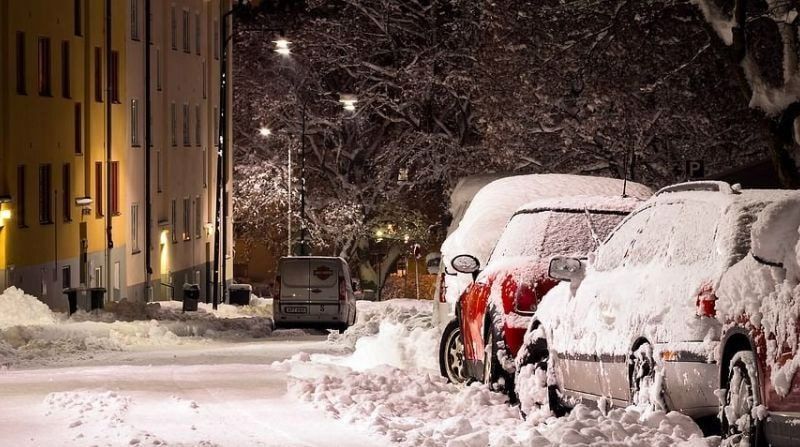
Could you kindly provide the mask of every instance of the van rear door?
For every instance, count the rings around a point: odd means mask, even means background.
[[[339,298],[339,277],[341,274],[341,262],[337,259],[332,258],[328,259],[324,258],[310,258],[308,270],[309,286],[309,302],[314,303],[321,303],[338,302]]]
[[[309,300],[309,258],[286,258],[281,260],[280,272],[281,276],[281,281],[280,298],[281,302],[289,303],[306,304]]]

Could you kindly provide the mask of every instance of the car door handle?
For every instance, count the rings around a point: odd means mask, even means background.
[[[318,293],[322,292],[322,290],[317,288],[311,289],[311,292],[314,293]]]

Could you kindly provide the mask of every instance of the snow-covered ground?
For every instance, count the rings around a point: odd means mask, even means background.
[[[0,295],[0,385],[0,445],[29,446],[217,446],[281,446],[380,445],[456,447],[570,445],[706,446],[719,444],[716,438],[704,438],[693,421],[679,414],[644,411],[633,408],[612,410],[606,414],[580,406],[567,417],[556,419],[545,413],[534,413],[525,422],[503,396],[480,385],[459,388],[446,383],[437,373],[436,353],[439,333],[431,321],[431,302],[396,300],[382,303],[358,302],[359,321],[344,334],[294,330],[271,332],[270,301],[261,300],[242,308],[223,306],[215,312],[204,306],[199,312],[182,314],[178,302],[144,306],[122,305],[104,312],[80,313],[70,317],[52,313],[33,298],[12,289]]]

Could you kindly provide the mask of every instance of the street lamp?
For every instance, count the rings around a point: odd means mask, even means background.
[[[290,55],[291,53],[289,46],[291,42],[283,38],[279,38],[272,42],[275,44],[275,52],[281,55],[286,56]]]
[[[358,101],[357,96],[352,94],[340,94],[339,102],[343,105],[344,110],[351,112],[355,111],[355,105]]]
[[[259,130],[259,134],[263,137],[269,137],[271,134],[272,133],[270,129],[266,127],[261,127]]]

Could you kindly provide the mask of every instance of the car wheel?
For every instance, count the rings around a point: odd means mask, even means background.
[[[546,340],[541,335],[528,345],[521,348],[523,353],[520,358],[514,381],[514,390],[520,405],[520,412],[523,418],[535,411],[544,408],[550,410],[557,418],[564,415],[570,410],[564,403],[553,373],[552,368],[549,348]]]
[[[723,441],[723,445],[732,446],[758,446],[760,442],[761,423],[754,413],[760,402],[758,395],[758,379],[755,372],[756,365],[753,351],[738,351],[731,359],[726,376],[728,380],[725,384],[725,402],[720,411]]]
[[[498,352],[498,342],[503,341],[503,337],[494,323],[496,312],[489,311],[486,323],[487,327],[486,341],[484,346],[483,375],[483,382],[495,391],[507,393],[514,404],[517,398],[514,393],[513,376],[503,368],[500,362]]]
[[[630,369],[630,379],[632,404],[645,406],[655,410],[665,410],[661,380],[656,371],[656,364],[653,358],[651,345],[647,341],[638,346],[631,356]]]
[[[451,383],[458,384],[462,384],[466,382],[464,367],[464,352],[463,339],[461,335],[460,327],[457,320],[453,319],[446,325],[441,338],[439,350],[439,357],[440,373],[444,377]]]

